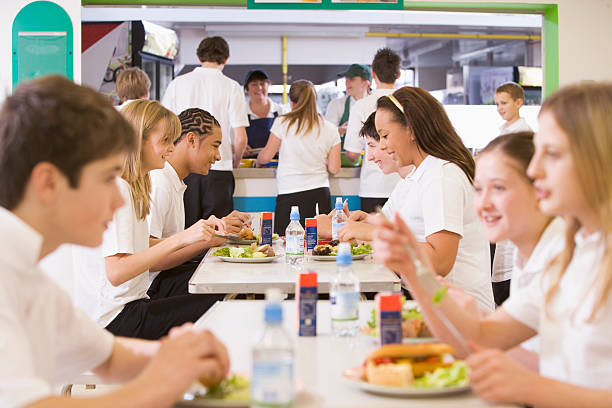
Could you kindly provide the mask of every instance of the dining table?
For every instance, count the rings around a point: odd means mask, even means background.
[[[330,284],[336,273],[336,263],[332,261],[317,261],[306,255],[304,262],[292,265],[286,263],[282,243],[278,242],[272,246],[278,256],[265,263],[243,263],[225,262],[213,254],[218,248],[211,248],[203,258],[190,279],[188,289],[191,294],[264,294],[268,288],[274,287],[287,294],[294,294],[297,274],[312,271],[317,273],[319,293],[329,293]],[[355,260],[352,265],[352,269],[359,280],[361,292],[372,292],[392,291],[396,292],[401,290],[401,280],[395,273],[383,266],[374,263],[371,255],[367,255],[364,259]]]
[[[517,406],[506,404],[488,404],[469,390],[453,394],[441,395],[436,393],[426,396],[395,397],[367,392],[358,383],[343,376],[343,372],[348,369],[361,366],[366,356],[378,347],[376,338],[360,333],[353,337],[334,337],[331,333],[330,308],[329,301],[319,300],[317,304],[316,324],[317,330],[315,337],[301,337],[297,335],[296,316],[296,301],[282,301],[283,325],[292,342],[294,350],[295,408],[364,408],[368,407],[393,408],[427,407],[432,408],[474,408],[479,407],[508,408]],[[231,363],[230,372],[250,376],[252,360],[252,350],[264,328],[264,314],[265,300],[233,300],[216,303],[196,322],[196,326],[212,331],[227,347]],[[374,301],[361,301],[359,307],[359,326],[366,325],[375,305]],[[177,407],[190,407],[199,406],[199,400],[178,402]],[[212,406],[202,401],[203,406]]]

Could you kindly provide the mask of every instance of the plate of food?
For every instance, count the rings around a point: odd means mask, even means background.
[[[250,407],[250,380],[243,376],[234,374],[217,385],[207,388],[200,383],[194,383],[190,389],[184,394],[183,399],[179,405],[182,406],[196,407],[200,406],[205,407],[224,407],[229,408]]]
[[[272,262],[276,259],[283,256],[276,254],[271,246],[266,244],[267,245],[258,246],[253,242],[250,246],[243,246],[225,247],[219,248],[212,253],[212,256],[217,257],[226,262],[241,263],[265,263]]]
[[[353,385],[365,391],[377,394],[399,397],[414,397],[439,396],[464,392],[470,389],[467,365],[462,361],[453,359],[454,350],[450,345],[439,343],[424,343],[422,344],[392,344],[383,346],[371,353],[366,359],[362,366],[350,368],[343,372],[343,377]]]
[[[402,296],[402,327],[403,343],[407,344],[412,343],[429,343],[437,341],[426,324],[422,314],[419,309],[417,303],[413,301],[408,301]],[[377,316],[377,311],[374,307],[371,312],[370,318],[365,325],[359,328],[360,333],[370,337],[375,341],[378,339]]]
[[[229,243],[236,244],[249,244],[257,242],[257,238],[250,227],[244,227],[241,231],[236,234],[216,235],[219,237],[227,239]]]
[[[335,261],[338,249],[339,241],[337,240],[333,240],[328,243],[315,246],[313,250],[312,257],[313,260],[322,261]],[[363,244],[355,246],[356,245],[351,244],[351,249],[353,257],[352,256],[353,260],[358,260],[364,258],[372,253],[372,249],[370,244]]]

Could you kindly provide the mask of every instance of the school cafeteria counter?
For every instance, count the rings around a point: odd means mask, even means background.
[[[223,294],[233,293],[248,294],[258,294],[265,293],[266,289],[272,287],[278,288],[285,293],[294,293],[296,278],[296,270],[285,263],[285,258],[281,257],[270,263],[248,264],[224,262],[216,257],[212,256],[212,248],[203,259],[193,275],[189,283],[189,292],[196,294],[210,293]],[[353,270],[361,283],[361,292],[399,291],[401,282],[396,274],[384,267],[376,264],[370,259],[353,261]],[[319,293],[328,293],[330,282],[336,272],[336,262],[324,261],[310,261],[300,265],[303,271],[311,270],[318,273]],[[283,253],[282,247],[275,247],[276,253]]]
[[[295,404],[295,408],[364,408],[368,407],[391,408],[427,407],[432,408],[475,408],[479,407],[500,408],[509,408],[515,406],[498,404],[488,405],[470,392],[444,396],[421,398],[396,398],[366,393],[342,377],[342,373],[345,369],[361,365],[365,357],[377,347],[373,339],[363,335],[352,338],[337,339],[331,337],[329,301],[319,301],[317,305],[317,337],[297,337],[296,332],[296,306],[294,301],[284,301],[283,306],[283,324],[292,337],[295,351],[295,375],[298,388]],[[230,355],[232,372],[243,373],[250,373],[252,361],[251,351],[263,328],[263,315],[264,301],[227,301],[216,303],[195,325],[211,330],[228,348]],[[374,305],[372,301],[360,303],[360,324],[365,324]],[[188,406],[196,406],[195,401]]]
[[[276,168],[238,168],[233,170],[235,180],[234,203],[235,209],[246,212],[274,211],[277,192],[276,183]],[[330,191],[332,198],[332,202],[335,202],[335,197],[340,196],[349,200],[349,208],[354,209],[360,209],[359,195],[359,184],[360,168],[341,168],[338,174],[329,176],[330,184]]]

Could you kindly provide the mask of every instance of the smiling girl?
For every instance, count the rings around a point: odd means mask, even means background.
[[[159,270],[158,265],[177,250],[199,241],[206,241],[212,239],[213,229],[202,219],[186,230],[164,239],[150,239],[147,217],[151,207],[151,183],[149,175],[150,170],[163,168],[166,159],[173,151],[173,142],[179,137],[181,130],[179,118],[156,101],[137,100],[124,107],[121,112],[139,135],[139,145],[136,151],[127,156],[117,183],[126,204],[118,210],[104,235],[102,247],[103,263],[99,251],[75,250],[75,262],[80,270],[77,276],[76,302],[100,325],[117,335],[150,339],[161,338],[172,327],[190,321],[196,321],[210,306],[208,299],[198,296],[178,296],[152,301],[147,295],[149,284],[149,269]]]
[[[533,179],[540,210],[546,214],[563,216],[566,221],[564,250],[551,260],[546,270],[524,288],[513,292],[503,306],[482,320],[472,317],[448,296],[437,306],[466,338],[480,345],[467,361],[471,369],[472,389],[487,401],[522,403],[540,407],[609,407],[612,396],[612,337],[610,331],[612,320],[612,184],[608,177],[600,177],[612,173],[612,83],[593,83],[567,87],[550,96],[542,106],[539,119],[539,132],[534,139],[535,153],[526,174]],[[409,229],[396,216],[397,226],[383,220],[376,233],[375,250],[380,260],[407,280],[427,319],[437,325],[431,297],[419,283],[412,264],[406,262],[405,244],[419,250]],[[540,375],[527,370],[501,351],[517,345],[536,334],[540,336]],[[441,338],[452,343],[452,338],[441,334]],[[420,252],[421,261],[427,263],[428,259]]]

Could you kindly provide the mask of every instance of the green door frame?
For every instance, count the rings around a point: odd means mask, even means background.
[[[542,14],[544,19],[542,28],[544,63],[544,97],[548,96],[559,87],[559,49],[558,26],[558,5],[549,3],[522,3],[500,2],[456,2],[432,0],[428,1],[418,1],[404,0],[404,10],[449,11],[492,12],[502,12],[523,14]],[[247,0],[82,0],[83,5],[109,4],[158,5],[192,5],[223,6],[247,6]]]

